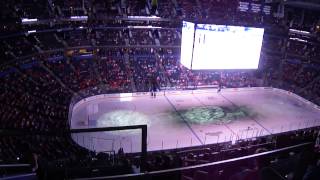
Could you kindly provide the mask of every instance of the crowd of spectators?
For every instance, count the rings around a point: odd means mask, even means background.
[[[155,73],[158,78],[159,76],[160,69],[158,66],[157,62],[155,58],[143,57],[138,57],[140,58],[131,59],[130,63],[133,64],[132,71],[134,81],[136,89],[139,91],[145,91],[145,92],[149,91],[149,82],[153,75],[154,77]]]
[[[181,33],[179,29],[175,28],[169,28],[157,30],[155,29],[135,29],[124,27],[120,27],[116,28],[107,28],[103,29],[87,28],[75,30],[68,30],[61,32],[25,34],[17,35],[17,36],[4,39],[1,43],[1,49],[2,47],[1,55],[3,62],[25,56],[45,51],[50,51],[67,47],[96,46],[156,46],[179,46],[181,41]]]
[[[98,80],[94,77],[96,77],[90,69],[91,62],[86,59],[80,60],[78,60],[66,57],[62,57],[61,61],[60,59],[53,61],[45,61],[44,63],[46,67],[50,69],[51,72],[55,73],[55,75],[61,79],[62,83],[64,83],[70,88],[74,91],[78,91],[83,88],[87,88],[89,86],[96,85]]]
[[[127,92],[132,91],[131,80],[129,74],[129,70],[126,65],[124,61],[121,57],[116,58],[111,56],[107,56],[105,60],[98,62],[100,75],[104,84],[109,87],[112,92]]]
[[[132,16],[146,16],[155,15],[163,18],[177,20],[186,19],[190,20],[226,23],[228,24],[232,23],[261,24],[279,24],[273,20],[272,15],[278,8],[280,2],[270,2],[266,4],[272,8],[270,14],[257,13],[253,14],[244,12],[243,14],[239,9],[239,1],[233,0],[226,2],[219,0],[202,1],[192,0],[183,1],[181,0],[168,0],[156,1],[156,3],[150,0],[114,0],[106,2],[102,0],[85,0],[80,2],[76,2],[72,0],[60,1],[62,0],[52,0],[43,2],[35,1],[12,1],[6,0],[1,2],[4,9],[0,15],[0,17],[5,23],[5,25],[1,27],[0,32],[18,32],[27,29],[32,26],[24,26],[20,24],[21,18],[36,18],[46,23],[41,23],[35,26],[37,30],[44,26],[52,28],[61,28],[61,26],[68,27],[73,23],[77,27],[82,26],[72,21],[64,21],[72,16],[88,16],[88,21],[91,25],[96,23],[101,24],[101,20],[113,19],[114,17],[121,18],[126,18]],[[318,17],[311,13],[312,19],[307,23],[309,28],[313,28],[309,25]],[[54,23],[50,23],[49,19],[55,19]],[[111,25],[114,24],[114,21],[107,23]],[[36,3],[36,7],[32,5]],[[259,3],[264,4],[261,2],[256,2]]]
[[[52,90],[53,87],[43,87],[48,83],[43,83],[42,86],[37,86],[36,81],[28,79],[22,75],[15,73],[5,77],[5,79],[1,78],[1,84],[4,84],[1,88],[1,118],[1,129],[27,129],[41,131],[47,131],[55,129],[67,128],[66,117],[67,119],[67,109],[65,105],[63,100],[60,101],[59,98],[68,98],[61,95],[64,95],[59,93],[60,87],[58,89]],[[47,94],[41,93],[45,88],[49,88],[45,90],[47,90]]]
[[[250,71],[192,71],[184,67],[179,61],[180,54],[181,28],[164,21],[146,22],[140,23],[121,20],[111,20],[104,26],[100,26],[102,21],[94,19],[109,18],[122,18],[138,15],[142,16],[155,14],[160,17],[176,20],[184,19],[193,21],[239,25],[266,26],[261,58],[264,81],[264,85],[279,87],[296,93],[320,105],[320,87],[319,68],[320,46],[317,32],[318,14],[311,11],[303,11],[291,8],[284,19],[238,12],[237,1],[205,0],[169,0],[159,1],[156,10],[150,1],[123,0],[119,1],[90,0],[78,1],[69,0],[29,1],[11,1],[5,0],[0,2],[2,8],[0,19],[3,23],[0,28],[1,39],[0,48],[0,115],[0,129],[13,130],[22,130],[39,133],[46,133],[68,129],[68,108],[71,98],[76,95],[85,96],[81,91],[92,88],[103,87],[105,93],[136,92],[149,91],[150,79],[156,77],[161,89],[170,88],[183,88],[220,85],[229,88],[260,86],[258,73]],[[75,144],[69,136],[31,135],[23,136],[0,136],[0,163],[30,162],[28,155],[31,151],[39,156],[40,165],[46,168],[53,179],[69,178],[130,173],[139,171],[140,165],[138,158],[126,155],[120,150],[117,155],[95,154]],[[196,149],[150,153],[147,162],[147,171],[151,171],[193,165],[238,157],[282,147],[315,140],[318,129],[309,129],[270,137],[266,137],[233,144],[229,142]],[[302,151],[297,151],[269,157],[260,161],[240,161],[231,165],[183,172],[182,178],[189,180],[215,176],[219,179],[240,179],[247,173],[254,180],[258,173],[263,174],[263,168],[270,167],[282,176],[303,177],[307,180],[320,168],[314,159],[319,160],[319,153],[312,154],[313,160]],[[21,25],[21,18],[37,18],[41,20],[56,19],[49,24]],[[58,22],[64,17],[89,15],[88,22]],[[288,32],[290,28],[311,32],[305,36],[291,36]],[[131,28],[131,26],[150,26],[164,27],[160,29],[156,28]],[[25,33],[38,27],[42,32]],[[292,161],[295,166],[283,165]]]
[[[319,49],[319,44],[311,43],[306,40],[306,42],[296,41],[292,40],[288,40],[284,45],[284,50],[279,54],[283,56],[281,59],[280,68],[274,68],[273,73],[279,74],[278,81],[281,81],[279,85],[274,85],[279,87],[296,93],[318,104],[319,104],[318,91],[315,87],[318,83],[319,70],[318,57],[317,53],[315,53],[315,49]]]

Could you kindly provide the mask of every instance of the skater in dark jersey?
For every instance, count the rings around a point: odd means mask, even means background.
[[[221,75],[218,81],[218,86],[217,93],[220,93],[222,88],[222,84]]]
[[[151,97],[155,97],[154,98],[156,97],[156,93],[158,89],[160,90],[156,76],[152,76],[149,81],[150,81],[149,84],[150,84],[150,88],[149,88],[151,93]]]
[[[220,84],[219,82],[217,93],[220,93],[222,88],[221,82]]]

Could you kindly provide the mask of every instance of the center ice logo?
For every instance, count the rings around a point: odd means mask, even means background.
[[[224,124],[229,123],[234,120],[239,120],[247,117],[251,118],[256,115],[256,114],[246,107],[228,107],[210,106],[207,106],[203,107],[195,107],[188,109],[179,111],[183,117],[186,122],[193,124],[207,124],[211,123],[218,124]]]

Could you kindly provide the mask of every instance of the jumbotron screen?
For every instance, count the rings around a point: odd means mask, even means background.
[[[197,24],[195,29],[194,44],[188,45],[193,47],[193,56],[191,64],[193,70],[197,70],[220,69],[258,69],[259,63],[260,55],[264,32],[263,28],[244,27],[238,26],[215,25],[203,24]],[[181,63],[184,65],[189,63]],[[191,69],[188,65],[187,68]],[[193,38],[192,36],[187,38]],[[182,37],[183,39],[187,37]]]
[[[183,21],[182,33],[181,52],[181,64],[190,69],[191,69],[192,55],[193,51],[194,33],[194,28],[195,24],[190,22]]]

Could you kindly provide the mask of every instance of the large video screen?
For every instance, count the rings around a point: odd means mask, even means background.
[[[263,38],[264,32],[263,28],[244,27],[236,26],[216,25],[202,24],[197,24],[195,32],[194,45],[193,52],[192,69],[196,70],[207,69],[257,69],[259,65],[260,54]],[[184,43],[182,40],[182,46],[185,46]]]
[[[192,55],[193,51],[194,33],[194,23],[183,21],[182,33],[181,52],[181,64],[190,69],[191,69]]]

